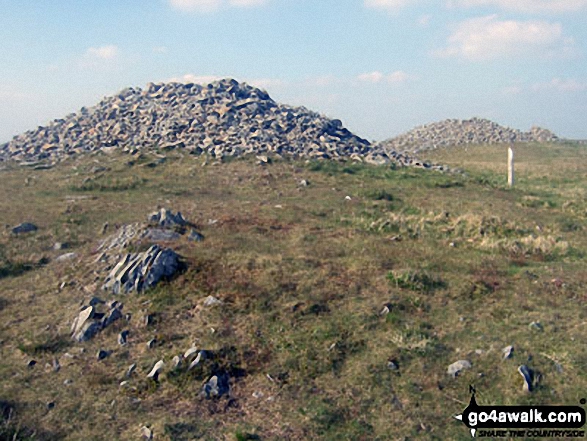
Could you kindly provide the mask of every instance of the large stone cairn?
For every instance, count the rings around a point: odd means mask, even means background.
[[[505,127],[486,119],[473,118],[468,120],[449,119],[417,127],[406,133],[382,142],[379,146],[394,151],[415,153],[440,147],[465,145],[470,144],[502,144],[526,142],[555,142],[560,139],[549,130],[534,126],[529,132],[523,132],[519,130]]]
[[[413,159],[394,152],[389,156],[381,150],[373,150],[369,142],[353,134],[343,127],[340,120],[330,119],[302,107],[293,107],[276,103],[265,91],[231,79],[224,79],[207,85],[175,83],[159,84],[149,83],[145,89],[128,88],[113,96],[105,98],[94,107],[83,108],[77,113],[55,120],[47,125],[14,137],[10,142],[0,146],[0,158],[24,161],[47,159],[56,161],[69,155],[85,152],[117,148],[129,152],[136,152],[148,148],[183,149],[195,154],[207,153],[217,158],[242,155],[249,153],[275,153],[310,158],[334,158],[347,157],[379,163],[390,161],[410,164]]]

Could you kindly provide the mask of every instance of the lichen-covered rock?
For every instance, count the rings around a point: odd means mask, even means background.
[[[179,257],[172,249],[164,249],[155,244],[146,251],[141,253],[127,253],[109,273],[102,288],[115,294],[126,293],[133,291],[140,292],[154,286],[162,279],[169,278],[175,274],[179,268]]]

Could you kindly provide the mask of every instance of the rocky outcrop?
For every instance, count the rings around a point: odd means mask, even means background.
[[[114,301],[109,304],[107,310],[99,313],[98,308],[105,302],[95,302],[91,301],[90,304],[82,308],[78,315],[74,320],[71,327],[72,337],[76,342],[82,342],[90,340],[102,330],[113,324],[113,323],[122,318],[122,304],[118,302]]]
[[[129,253],[125,255],[111,271],[107,277],[103,287],[104,290],[108,290],[115,294],[128,293],[132,291],[141,292],[156,285],[160,280],[168,278],[175,274],[179,266],[179,257],[173,250],[161,247],[157,245],[153,245],[147,251],[139,253]]]
[[[465,145],[470,144],[501,144],[525,142],[555,142],[560,139],[553,133],[546,129],[534,127],[528,132],[523,132],[519,130],[505,127],[486,119],[473,118],[468,120],[449,119],[417,127],[406,133],[382,142],[379,147],[395,151],[415,153],[440,147]]]

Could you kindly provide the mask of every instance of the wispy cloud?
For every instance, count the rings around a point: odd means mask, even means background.
[[[506,20],[500,20],[497,15],[490,15],[466,20],[458,24],[449,39],[446,47],[435,52],[436,56],[447,57],[459,57],[471,60],[484,60],[516,56],[537,56],[543,58],[549,58],[557,56],[571,56],[575,50],[573,40],[564,36],[561,24],[535,20],[526,21]]]
[[[113,45],[105,45],[107,46],[93,47],[88,48],[85,55],[89,58],[105,60],[110,60],[115,58],[119,54],[119,50],[117,46]]]
[[[169,4],[174,8],[186,12],[213,12],[225,6],[229,6],[241,8],[247,8],[261,6],[267,3],[270,0],[168,0]]]
[[[117,62],[120,57],[120,49],[115,45],[103,45],[105,46],[93,47],[88,48],[78,61],[78,66],[85,69],[90,68],[111,68],[117,65]]]
[[[496,7],[508,11],[512,11],[528,13],[552,13],[575,12],[587,8],[587,0],[449,0],[445,3],[450,7],[474,7],[485,6]]]
[[[156,46],[152,48],[153,53],[160,54],[164,54],[168,52],[168,48],[165,46]]]
[[[222,79],[222,77],[211,75],[202,75],[190,74],[186,74],[180,77],[173,77],[166,80],[166,82],[190,83],[202,84],[206,84]]]
[[[381,83],[383,82],[392,84],[396,84],[403,83],[413,78],[412,76],[403,71],[399,70],[389,74],[385,74],[379,71],[375,71],[361,74],[357,76],[357,80],[362,82],[373,83]]]
[[[268,3],[268,0],[229,0],[229,4],[233,6],[240,7],[245,7],[243,8],[251,7],[260,6],[265,4]]]
[[[411,4],[417,3],[418,0],[364,0],[364,5],[369,8],[385,10],[390,11],[396,11],[402,8]]]
[[[587,91],[587,82],[582,82],[575,79],[568,79],[554,78],[550,81],[546,82],[535,83],[532,87],[533,91],[539,91],[552,90],[560,92],[580,92]]]

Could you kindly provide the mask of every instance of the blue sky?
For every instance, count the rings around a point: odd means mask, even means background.
[[[0,142],[7,141],[14,135],[93,104],[127,86],[142,86],[151,81],[200,81],[229,76],[264,88],[279,102],[304,106],[341,120],[351,130],[369,139],[382,139],[397,135],[418,125],[447,118],[485,117],[505,125],[526,130],[535,124],[549,128],[564,137],[587,139],[587,0],[53,0],[0,0]]]

